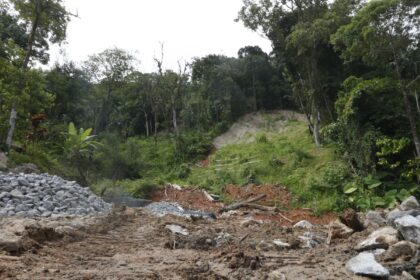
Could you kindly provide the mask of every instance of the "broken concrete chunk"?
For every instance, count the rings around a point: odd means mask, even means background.
[[[348,270],[356,275],[371,277],[382,278],[388,278],[390,275],[389,271],[375,260],[374,254],[365,252],[363,252],[358,255],[347,262],[346,267]]]
[[[420,220],[412,216],[406,216],[402,217],[395,220],[395,224],[397,228],[401,233],[405,240],[413,242],[417,244],[420,244]]]
[[[308,229],[310,229],[314,227],[311,223],[306,220],[302,220],[302,221],[298,222],[292,226],[294,227],[292,228]]]
[[[178,225],[173,224],[171,225],[167,225],[164,227],[174,234],[184,235],[185,236],[189,235],[189,231],[184,228]]]
[[[383,248],[381,249],[386,249],[390,246],[398,242],[399,241],[398,236],[398,231],[395,229],[391,227],[384,227],[373,232],[369,235],[367,239],[359,243],[355,248],[358,251],[362,251],[373,250]]]
[[[292,246],[289,243],[281,241],[282,240],[273,240],[273,242],[277,247],[282,248],[289,248]]]
[[[406,200],[402,202],[400,206],[401,210],[405,211],[414,210],[418,210],[420,209],[420,205],[416,198],[414,196],[410,196],[410,197],[406,199]]]

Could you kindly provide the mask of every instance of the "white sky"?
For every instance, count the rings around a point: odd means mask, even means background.
[[[221,54],[229,56],[236,56],[239,48],[248,45],[259,45],[266,53],[271,51],[270,41],[245,28],[241,22],[233,22],[242,6],[242,0],[65,0],[67,8],[73,13],[78,13],[80,18],[73,18],[68,27],[67,44],[63,45],[68,60],[79,62],[87,59],[89,55],[99,53],[107,48],[116,47],[125,49],[136,55],[141,61],[140,70],[144,72],[156,71],[153,56],[160,56],[160,42],[164,42],[164,68],[177,69],[177,60],[189,61],[194,57],[200,57],[210,54]],[[51,53],[51,64],[60,58],[58,47],[53,47]]]

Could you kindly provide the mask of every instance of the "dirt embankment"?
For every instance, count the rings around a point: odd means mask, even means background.
[[[214,139],[213,144],[218,149],[227,145],[241,143],[251,143],[256,139],[256,135],[261,132],[267,133],[269,135],[283,132],[286,126],[288,121],[293,120],[302,121],[306,121],[305,116],[296,112],[287,110],[275,110],[277,111],[261,112],[248,114],[242,117],[230,127],[228,131]]]

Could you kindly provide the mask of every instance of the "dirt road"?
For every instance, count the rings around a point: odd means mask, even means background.
[[[183,218],[169,216],[158,218],[152,216],[145,210],[128,209],[107,222],[103,230],[99,227],[76,236],[70,236],[58,241],[46,243],[41,246],[18,256],[0,256],[0,279],[214,279],[283,279],[283,275],[290,279],[358,279],[350,277],[344,269],[344,262],[351,257],[346,244],[333,245],[329,247],[322,245],[314,249],[295,249],[293,244],[297,244],[297,238],[302,232],[283,227],[272,221],[261,222],[237,217],[232,217],[211,221],[190,221]],[[188,231],[188,236],[175,235],[165,227],[170,224],[178,225]],[[273,244],[272,240],[282,240],[292,244],[292,248],[284,249]],[[317,234],[323,234],[321,227]]]

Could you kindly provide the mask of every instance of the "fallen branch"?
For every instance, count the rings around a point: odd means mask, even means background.
[[[261,194],[255,197],[251,198],[250,198],[244,201],[235,203],[221,209],[220,210],[219,212],[221,213],[226,212],[233,210],[235,210],[242,207],[246,207],[246,205],[260,200],[266,197],[266,194]]]
[[[202,191],[205,196],[210,202],[214,202],[214,199],[207,191],[203,190]]]
[[[276,208],[275,207],[271,207],[257,204],[251,203],[246,203],[242,206],[245,207],[256,209],[263,211],[272,212],[276,211]]]

